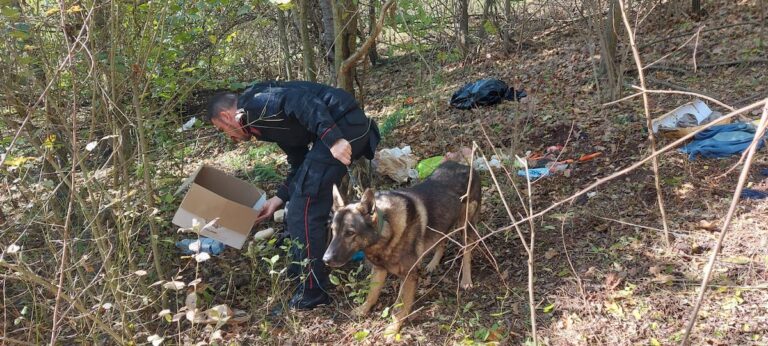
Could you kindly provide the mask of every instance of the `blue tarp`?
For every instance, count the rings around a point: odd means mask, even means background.
[[[703,131],[695,135],[692,142],[682,147],[680,151],[689,155],[689,160],[694,160],[698,154],[705,158],[720,158],[742,153],[749,146],[753,139],[755,134],[755,127],[747,123],[733,123],[735,124],[717,125]],[[758,142],[758,149],[761,149],[765,144],[764,138]]]
[[[464,86],[453,94],[450,101],[451,106],[461,109],[468,109],[480,106],[487,106],[496,104],[504,100],[519,100],[527,95],[524,90],[516,91],[510,87],[503,81],[496,79],[483,79],[473,83],[469,83]]]

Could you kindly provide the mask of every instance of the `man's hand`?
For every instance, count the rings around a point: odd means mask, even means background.
[[[351,164],[351,159],[352,149],[350,144],[347,140],[342,138],[336,141],[330,149],[332,156],[347,166]]]
[[[280,197],[274,196],[266,201],[265,205],[263,206],[256,219],[255,224],[259,224],[265,220],[271,218],[277,209],[282,206],[284,201]]]

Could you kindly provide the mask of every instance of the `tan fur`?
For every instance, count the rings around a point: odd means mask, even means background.
[[[472,174],[472,183],[469,189],[470,168],[454,162],[443,162],[431,177],[416,186],[396,191],[374,194],[372,190],[366,190],[360,202],[345,205],[338,191],[334,188],[334,219],[332,225],[333,238],[323,259],[331,266],[340,265],[347,261],[354,251],[363,249],[367,259],[373,264],[371,287],[365,303],[357,309],[357,314],[368,314],[377,302],[384,281],[388,273],[394,274],[403,280],[398,297],[402,299],[402,308],[393,315],[394,321],[385,332],[393,334],[399,331],[406,317],[410,314],[418,285],[422,257],[426,252],[434,250],[434,256],[424,269],[429,273],[438,267],[445,250],[445,236],[457,229],[464,228],[466,221],[477,225],[481,201],[479,179]],[[471,248],[465,246],[462,256],[461,279],[460,286],[465,289],[472,288],[471,269]],[[474,239],[474,228],[470,226],[453,234],[454,239]],[[380,224],[378,217],[385,219]]]

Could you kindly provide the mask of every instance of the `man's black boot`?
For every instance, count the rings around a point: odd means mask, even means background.
[[[289,307],[293,309],[304,310],[311,310],[318,306],[330,304],[331,300],[330,296],[323,290],[319,288],[309,288],[299,287],[289,301]]]

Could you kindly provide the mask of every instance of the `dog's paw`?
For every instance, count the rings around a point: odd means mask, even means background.
[[[473,288],[473,283],[470,281],[468,281],[462,280],[461,285],[460,285],[462,289],[467,290]]]
[[[430,262],[425,268],[426,273],[431,273],[438,267],[439,263],[436,263]]]
[[[369,308],[364,305],[362,306],[360,306],[354,309],[354,312],[353,312],[355,316],[362,317],[366,315],[370,312],[370,308]]]
[[[386,337],[387,341],[391,342],[395,340],[397,335],[399,334],[401,328],[401,324],[399,323],[392,323],[386,328],[384,332],[384,336]]]

